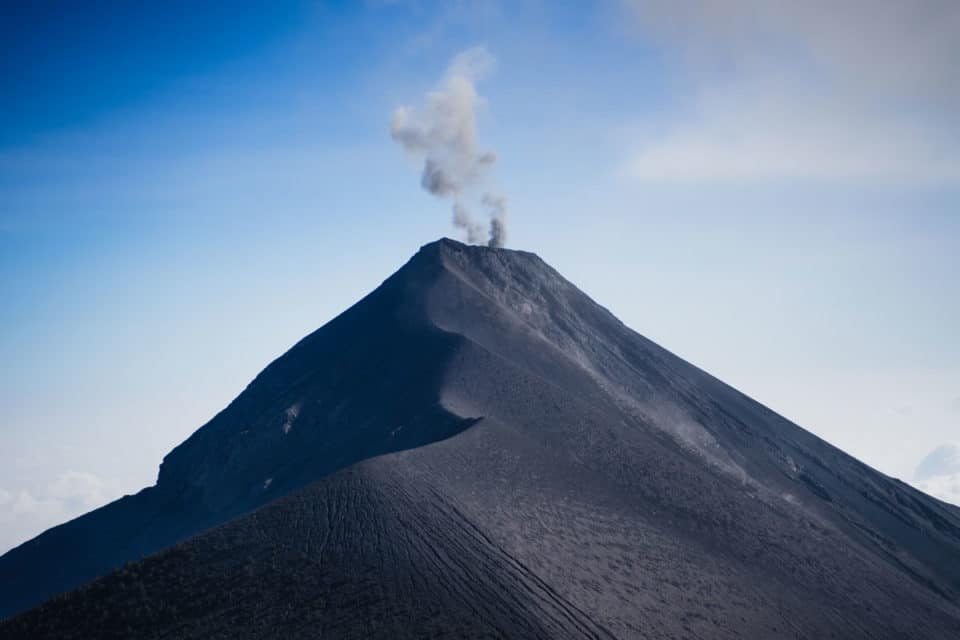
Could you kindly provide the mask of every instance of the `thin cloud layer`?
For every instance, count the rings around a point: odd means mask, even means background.
[[[941,500],[960,507],[960,472],[957,473],[947,474],[923,481],[919,481],[914,483],[916,487],[928,494]]]
[[[936,448],[925,457],[918,466],[914,474],[914,485],[921,490],[942,500],[960,506],[960,443],[946,443]]]
[[[68,471],[57,476],[44,487],[34,490],[22,489],[11,491],[0,488],[0,554],[47,528],[54,526],[101,506],[114,497],[104,482],[96,475],[86,472]]]
[[[908,3],[885,0],[858,0],[791,2],[784,0],[740,0],[732,3],[709,0],[633,0],[625,2],[645,40],[654,44],[676,75],[684,107],[663,120],[656,132],[643,137],[627,168],[636,177],[653,180],[749,180],[753,179],[878,180],[913,184],[960,183],[960,128],[954,114],[960,106],[960,77],[955,62],[960,56],[960,3],[943,0],[920,0]]]

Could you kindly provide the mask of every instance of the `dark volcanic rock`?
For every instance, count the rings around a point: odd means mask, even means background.
[[[223,638],[293,637],[665,637],[960,638],[960,510],[876,472],[625,327],[533,254],[441,241],[426,246],[376,291],[271,364],[232,404],[165,458],[157,485],[46,533],[0,558],[0,609],[10,615],[149,553],[167,549],[0,624],[0,636],[14,638],[126,637]]]

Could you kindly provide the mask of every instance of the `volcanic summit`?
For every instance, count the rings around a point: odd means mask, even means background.
[[[867,466],[633,331],[531,252],[472,246],[445,239],[424,246],[381,286],[266,367],[233,402],[165,457],[155,485],[48,531],[0,557],[0,636],[7,638],[358,638],[444,637],[655,638],[960,638],[960,511]]]

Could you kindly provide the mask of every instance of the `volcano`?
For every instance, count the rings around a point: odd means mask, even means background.
[[[0,638],[401,638],[406,637],[695,638],[960,638],[960,510],[872,469],[626,327],[531,252],[470,246],[446,239],[429,244],[371,294],[272,362],[230,405],[165,457],[155,485],[46,532],[0,557]]]

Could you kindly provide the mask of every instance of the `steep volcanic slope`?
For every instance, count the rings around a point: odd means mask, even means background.
[[[168,455],[161,466],[157,484],[51,530],[0,557],[0,619],[103,574],[125,562],[162,549],[361,459],[442,439],[472,424],[438,405],[440,380],[447,360],[461,339],[437,329],[424,314],[423,296],[443,263],[421,254],[354,307],[303,340],[267,367],[229,406]]]
[[[194,531],[321,477],[304,490],[0,625],[3,637],[86,637],[106,634],[173,637],[409,636],[764,637],[958,637],[960,633],[960,511],[877,473],[628,329],[532,254],[467,246],[446,240],[428,245],[374,294],[305,340],[266,370],[229,408],[167,457],[157,487],[130,500],[167,491],[190,509],[164,512],[155,522],[190,524]],[[62,562],[76,552],[43,541],[57,529],[0,559],[0,572],[6,586],[13,566],[49,553]],[[334,469],[386,452],[341,472]]]

